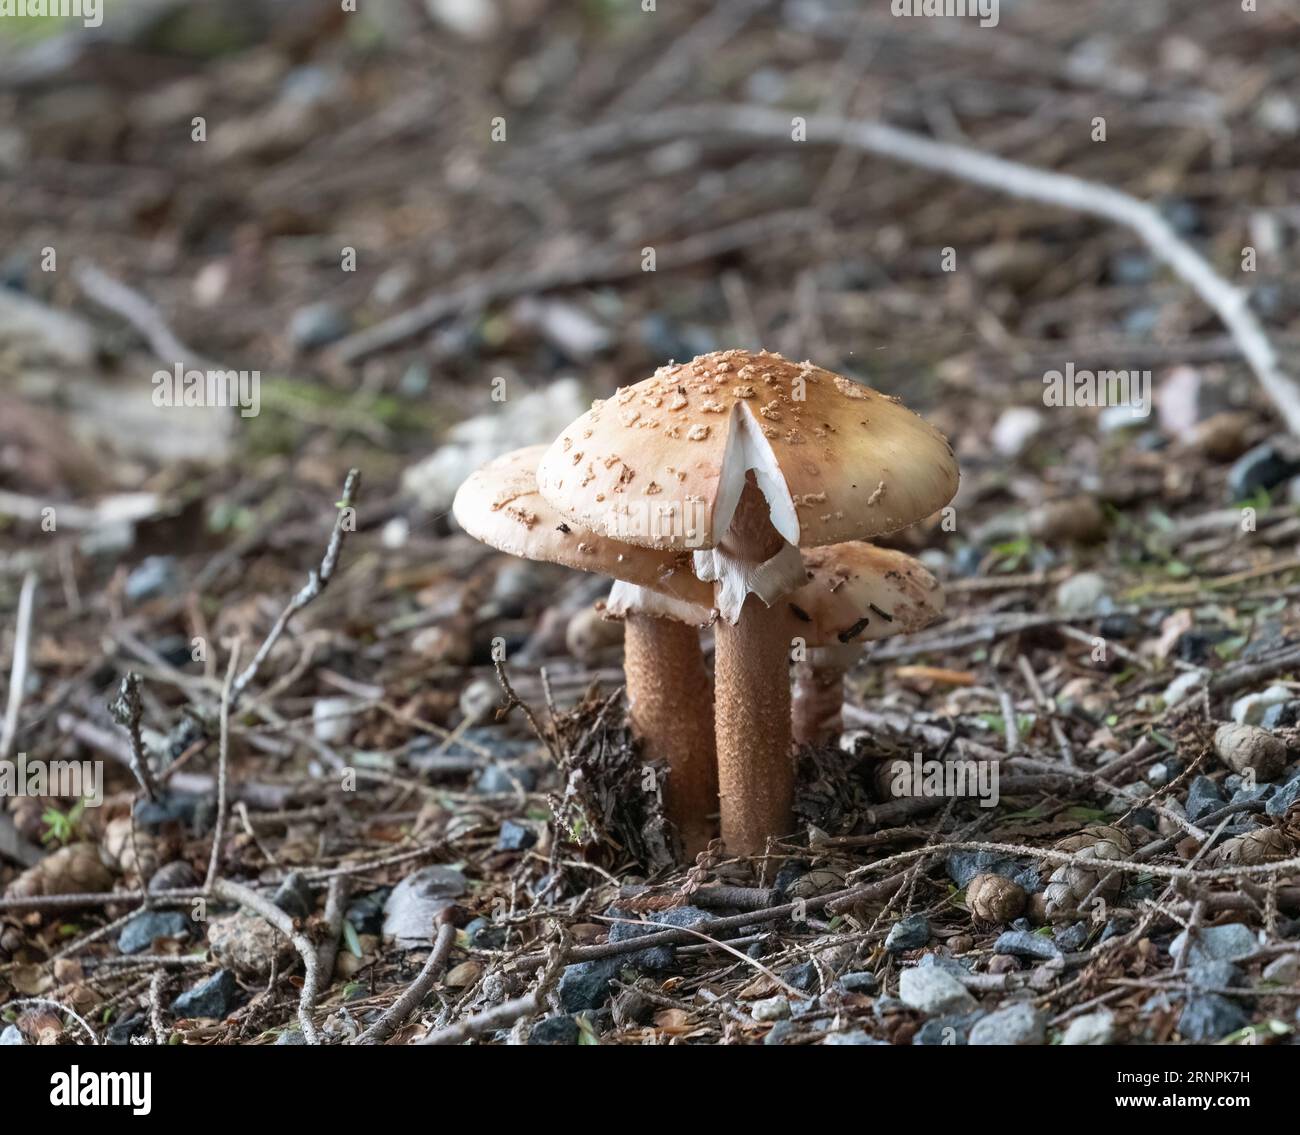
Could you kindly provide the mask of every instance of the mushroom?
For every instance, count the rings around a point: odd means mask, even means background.
[[[823,744],[841,731],[844,675],[862,656],[866,643],[895,634],[915,632],[932,622],[943,609],[944,598],[941,586],[921,562],[903,553],[857,541],[809,549],[803,555],[809,581],[786,599],[792,638],[802,639],[807,651],[795,660],[792,723],[794,742],[799,745]]]
[[[642,740],[647,757],[668,767],[664,807],[690,857],[708,845],[717,798],[712,695],[696,628],[711,621],[712,588],[695,577],[684,554],[629,545],[573,527],[538,493],[534,469],[546,447],[532,446],[506,454],[473,473],[457,491],[452,511],[466,533],[500,550],[530,560],[551,562],[616,578],[609,610],[625,620],[624,651],[627,696],[634,730]]]
[[[623,541],[657,549],[694,552],[696,575],[715,584],[713,604],[722,617],[716,626],[715,714],[723,841],[734,855],[763,852],[769,838],[791,831],[794,778],[791,739],[788,612],[777,601],[806,582],[798,549],[885,534],[929,516],[952,498],[959,477],[953,452],[940,433],[894,399],[808,363],[796,364],[768,352],[730,350],[659,368],[651,378],[621,390],[574,421],[548,449],[537,470],[539,491],[562,512],[586,528]]]

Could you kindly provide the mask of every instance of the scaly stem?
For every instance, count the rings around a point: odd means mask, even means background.
[[[624,659],[627,694],[632,723],[649,759],[663,764],[669,769],[664,799],[667,815],[675,826],[688,860],[706,848],[713,833],[712,815],[718,806],[712,693],[697,629],[667,618],[632,612],[625,618]]]
[[[788,657],[790,638],[785,613],[750,594],[734,627],[721,619],[715,629],[715,709],[722,838],[729,853],[744,856],[763,853],[768,838],[789,834],[793,829],[794,766],[791,747],[791,699]],[[770,523],[767,505],[751,476],[721,547],[741,565],[758,566],[780,551],[782,540]]]
[[[794,741],[798,746],[827,744],[842,731],[843,683],[848,667],[835,665],[818,665],[805,661],[795,665],[792,719]]]

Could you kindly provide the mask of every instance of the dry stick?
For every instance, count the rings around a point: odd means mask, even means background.
[[[211,891],[218,872],[228,805],[229,728],[232,686],[242,646],[242,639],[236,638],[232,647],[222,691],[219,724],[219,751],[217,781],[217,810],[207,873],[204,885],[205,892]]]
[[[129,766],[150,802],[158,799],[158,789],[145,749],[141,727],[144,712],[141,696],[142,678],[134,671],[126,673],[121,682],[117,699],[108,707],[114,719],[127,730],[130,739]]]
[[[74,273],[75,281],[85,295],[102,307],[120,316],[144,338],[155,355],[161,359],[175,363],[207,364],[211,362],[184,344],[172,331],[154,304],[140,293],[106,274],[93,264],[85,264]]]
[[[381,1044],[402,1026],[419,1005],[443,972],[456,937],[456,928],[445,911],[443,919],[439,926],[433,949],[417,977],[379,1019],[351,1043],[367,1045]]]
[[[290,940],[300,956],[304,967],[304,975],[298,1009],[299,1022],[304,1038],[309,1045],[320,1045],[320,1039],[311,1016],[317,994],[319,970],[315,946],[296,930],[293,919],[284,911],[246,886],[219,878],[213,883],[212,894],[220,898],[240,905],[261,917]]]
[[[291,600],[279,617],[247,668],[236,678],[231,689],[230,704],[236,706],[248,685],[252,682],[292,617],[316,599],[329,583],[336,567],[345,533],[351,530],[348,526],[361,476],[357,469],[351,469],[345,480],[342,497],[338,504],[338,512],[327,547],[319,568],[310,572],[307,582]]]
[[[423,1045],[454,1045],[491,1031],[513,1025],[518,1021],[543,1010],[547,992],[558,978],[568,956],[568,934],[562,933],[560,942],[542,957],[546,968],[535,989],[523,997],[503,1003],[449,1027],[428,1034],[417,1043]]]
[[[318,962],[320,970],[320,987],[327,990],[333,979],[346,912],[346,905],[351,889],[351,878],[346,875],[336,875],[331,879],[328,889],[324,917],[326,926],[325,935],[318,952]]]
[[[162,1015],[162,993],[169,979],[169,975],[165,969],[160,968],[154,974],[150,983],[148,998],[149,1003],[151,1028],[156,1045],[165,1046],[168,1040],[168,1032],[163,1022]]]
[[[874,121],[858,121],[832,116],[811,116],[806,123],[807,139],[851,146],[1014,196],[1053,205],[1121,224],[1142,239],[1153,255],[1180,276],[1219,317],[1246,361],[1292,433],[1300,435],[1300,385],[1282,369],[1278,354],[1243,291],[1224,280],[1198,251],[1180,237],[1155,207],[1129,194],[1070,175],[1041,170],[964,147],[936,141]],[[632,144],[650,144],[691,135],[707,137],[729,134],[789,143],[791,122],[787,113],[742,105],[723,105],[690,108],[603,124],[549,141],[545,160],[565,161]]]
[[[24,577],[20,592],[16,621],[14,650],[6,706],[3,723],[0,727],[0,760],[8,759],[17,734],[18,718],[26,688],[30,638],[35,594],[38,580],[35,572],[28,572]]]

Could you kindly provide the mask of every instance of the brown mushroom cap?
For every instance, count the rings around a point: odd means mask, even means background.
[[[815,648],[855,645],[901,633],[912,633],[928,625],[942,612],[945,596],[939,583],[920,561],[903,553],[860,542],[849,542],[806,550],[803,555],[809,582],[783,600],[790,614],[791,632]]]
[[[516,450],[492,461],[471,475],[456,493],[452,511],[461,527],[471,536],[506,553],[536,561],[551,562],[624,580],[693,604],[708,606],[712,604],[712,585],[701,582],[692,572],[688,555],[632,546],[570,525],[538,492],[535,470],[546,446],[534,446]]]
[[[754,469],[777,531],[794,546],[809,547],[884,534],[910,525],[941,508],[956,492],[959,472],[950,446],[939,432],[893,398],[808,363],[793,363],[773,353],[727,350],[658,369],[651,378],[622,389],[575,421],[547,450],[536,472],[540,490],[556,507],[586,528],[647,547],[705,549],[717,546],[731,521],[749,468]]]

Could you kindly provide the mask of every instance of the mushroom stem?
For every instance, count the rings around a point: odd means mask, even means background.
[[[820,665],[810,661],[795,663],[792,720],[794,742],[800,746],[826,744],[842,731],[842,712],[844,693],[844,678],[849,667],[842,665]]]
[[[712,696],[697,629],[674,620],[631,611],[625,616],[624,661],[627,695],[632,723],[649,759],[664,764],[668,770],[665,798],[666,815],[676,827],[685,855],[692,859],[707,846],[713,834],[712,814],[716,811],[718,798]]]
[[[770,608],[754,595],[747,596],[735,625],[720,619],[715,628],[715,709],[722,840],[733,855],[761,855],[769,837],[787,834],[793,829],[794,766],[791,748],[791,698],[788,659],[790,640],[785,614],[779,606]],[[772,558],[784,542],[771,524],[766,503],[751,474],[721,547],[738,561],[756,566]]]

